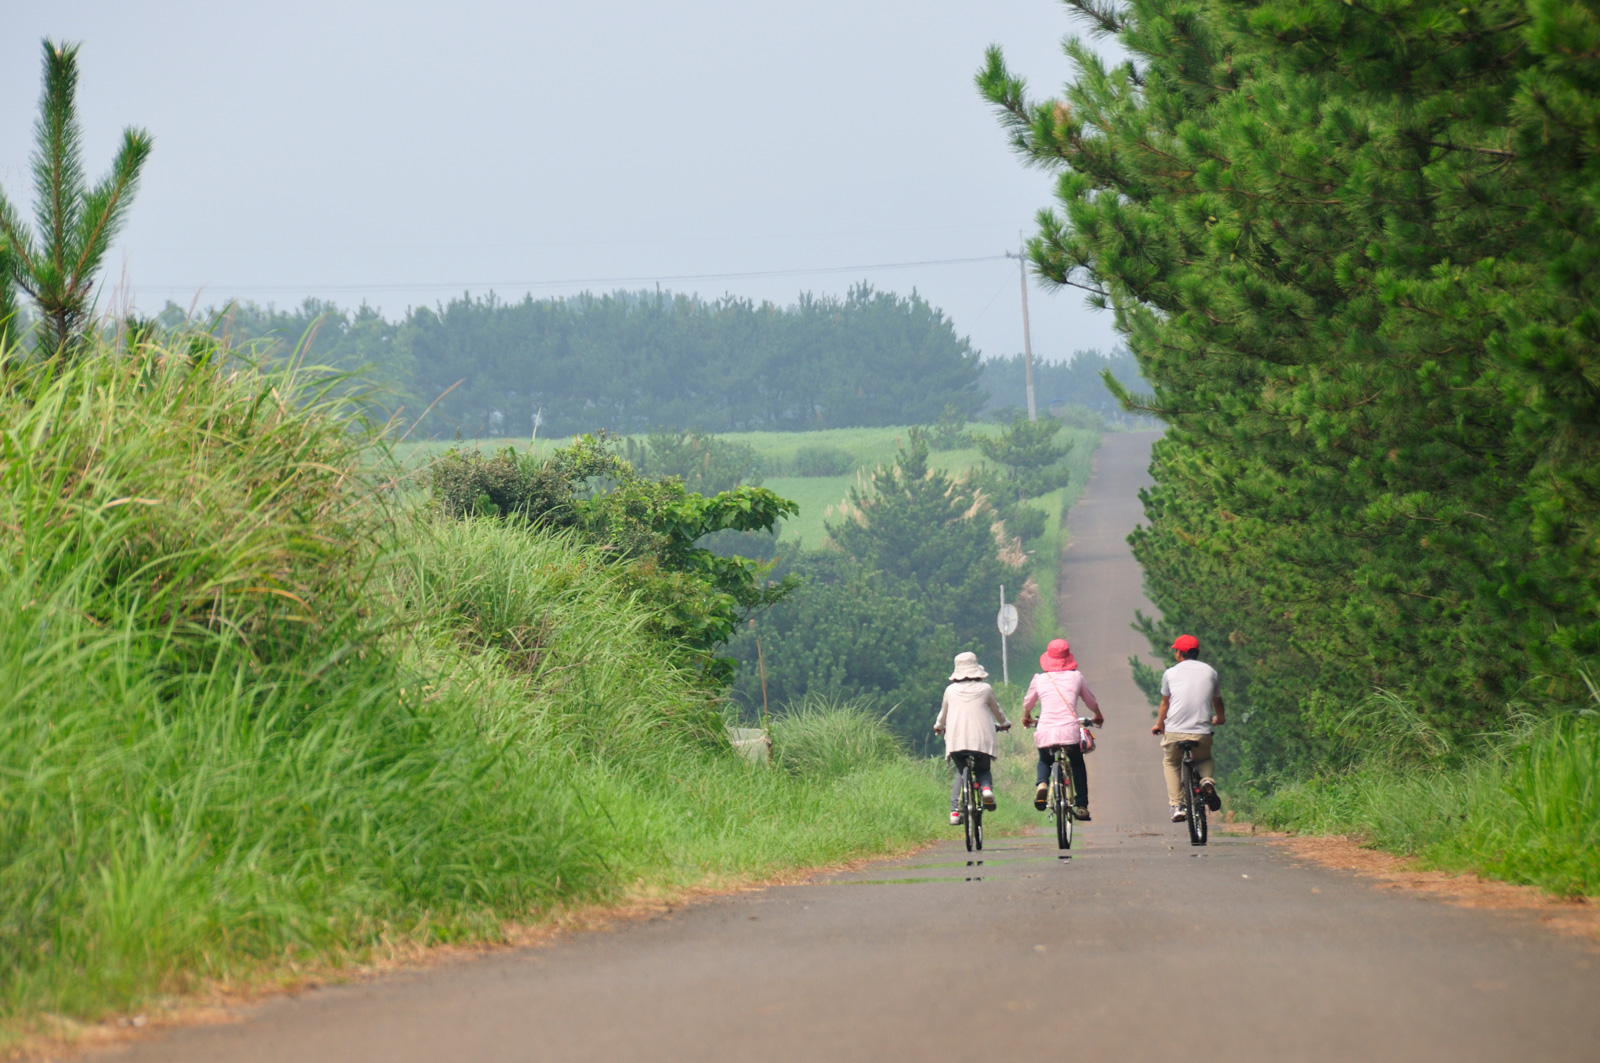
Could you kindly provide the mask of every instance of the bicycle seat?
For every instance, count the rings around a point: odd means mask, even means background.
[[[1198,747],[1198,741],[1192,740],[1186,740],[1176,743],[1181,750],[1186,751],[1190,751]]]

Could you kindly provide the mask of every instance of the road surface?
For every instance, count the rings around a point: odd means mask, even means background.
[[[1082,827],[1072,860],[1058,860],[1052,838],[995,840],[975,866],[957,841],[801,886],[773,888],[481,960],[296,995],[255,1006],[239,1024],[177,1031],[113,1052],[119,1060],[176,1063],[420,1063],[424,1061],[879,1061],[1073,1059],[1089,1061],[1421,1061],[1594,1060],[1600,1057],[1600,952],[1590,941],[1553,934],[1528,914],[1458,908],[1297,861],[1264,840],[1215,836],[1207,849],[1192,851],[1180,825],[1169,824],[1147,703],[1128,677],[1127,657],[1146,648],[1127,624],[1142,601],[1139,572],[1123,539],[1140,516],[1135,490],[1145,481],[1151,435],[1113,434],[1099,453],[1091,486],[1072,516],[1060,592],[1075,623],[1068,636],[1109,717],[1099,750],[1089,759],[1095,821]]]

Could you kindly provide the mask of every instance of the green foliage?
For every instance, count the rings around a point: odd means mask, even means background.
[[[1043,510],[1033,506],[1013,503],[999,508],[997,514],[1003,523],[1007,534],[1014,536],[1026,543],[1043,537],[1048,529],[1048,514]]]
[[[221,311],[207,313],[208,330],[234,347],[254,351],[261,358],[297,357],[307,364],[327,366],[348,372],[373,368],[390,404],[403,401],[415,404],[414,414],[420,415],[427,401],[420,403],[404,389],[409,375],[410,357],[398,328],[365,303],[350,313],[329,302],[309,297],[293,310],[281,310],[270,304],[264,308],[246,301],[234,302]],[[164,327],[177,332],[194,331],[183,310],[169,302],[156,320]]]
[[[1128,350],[1117,349],[1108,354],[1094,349],[1077,351],[1065,361],[1034,360],[1034,373],[1038,410],[1041,418],[1050,404],[1060,401],[1065,407],[1086,410],[1119,425],[1129,427],[1157,427],[1156,421],[1124,411],[1117,395],[1104,382],[1107,373],[1126,390],[1141,391],[1146,388],[1137,360]],[[986,420],[1009,424],[1025,409],[1026,375],[1023,354],[990,356],[984,358],[978,383],[992,404],[983,415]],[[1067,422],[1072,427],[1103,427],[1086,421],[1081,423]]]
[[[977,79],[1027,161],[1055,172],[1059,209],[1045,214],[1028,250],[1038,274],[1114,310],[1152,392],[1140,398],[1106,374],[1127,405],[1167,421],[1135,546],[1162,622],[1146,626],[1156,647],[1181,628],[1199,635],[1245,725],[1227,739],[1246,776],[1265,780],[1327,760],[1337,704],[1357,704],[1380,688],[1417,707],[1418,723],[1453,746],[1501,724],[1507,703],[1534,698],[1547,712],[1580,703],[1600,652],[1600,318],[1595,315],[1600,244],[1594,176],[1600,107],[1591,42],[1600,36],[1600,18],[1589,5],[1501,0],[1466,6],[1421,0],[1374,6],[1279,0],[1245,6],[1218,1],[1135,0],[1115,9],[1083,0],[1073,5],[1130,58],[1110,67],[1082,40],[1066,46],[1078,72],[1060,100],[1032,101],[995,50]]]
[[[1024,569],[1001,558],[993,527],[994,513],[969,484],[928,468],[929,449],[923,432],[913,428],[896,464],[874,471],[870,490],[852,488],[843,522],[827,525],[834,546],[820,551],[784,550],[775,571],[801,584],[791,599],[763,613],[728,645],[730,654],[740,662],[733,694],[748,714],[762,705],[761,669],[764,665],[767,703],[784,706],[813,696],[837,700],[869,699],[892,707],[888,722],[912,747],[925,751],[951,656],[965,649],[999,649],[992,619],[1001,583],[1021,587]]]
[[[962,648],[973,643],[999,650],[993,619],[1000,584],[1021,585],[1022,569],[1001,559],[992,528],[993,511],[970,484],[928,467],[929,448],[922,433],[913,428],[896,464],[874,471],[870,492],[851,488],[849,513],[839,524],[828,524],[829,535],[842,551],[869,570],[881,574],[887,586],[921,603],[932,625],[948,628]]]
[[[797,776],[821,779],[839,779],[891,762],[904,755],[904,747],[886,725],[881,714],[872,702],[848,701],[813,696],[791,703],[772,721],[773,758],[779,767]]]
[[[1355,835],[1392,850],[1417,855],[1436,867],[1468,871],[1541,887],[1566,895],[1600,895],[1600,729],[1593,718],[1568,717],[1545,721],[1468,756],[1442,763],[1433,758],[1396,763],[1376,758],[1339,774],[1326,774],[1290,783],[1255,801],[1251,813],[1256,822],[1275,829]]]
[[[18,295],[13,276],[13,267],[8,242],[0,238],[0,357],[4,356],[17,346],[20,335],[24,332],[26,322],[19,312]]]
[[[967,448],[974,444],[974,437],[964,429],[969,419],[965,413],[952,404],[947,404],[938,421],[928,429],[928,440],[931,451],[947,451]]]
[[[748,444],[724,440],[708,433],[680,429],[652,433],[642,443],[630,438],[626,441],[625,455],[628,462],[643,475],[657,478],[678,477],[690,492],[711,496],[743,485],[760,486],[762,465],[759,454]]]
[[[936,580],[927,591],[916,580],[894,579],[836,548],[801,551],[787,527],[774,575],[793,575],[803,581],[792,598],[760,614],[729,643],[728,652],[740,662],[732,694],[747,717],[759,711],[763,701],[755,636],[761,636],[769,705],[781,706],[813,693],[839,699],[868,698],[891,708],[887,723],[914,749],[929,750],[929,732],[953,654],[962,649],[996,651],[992,617],[999,588],[974,587],[975,637],[959,636],[951,624],[933,621],[929,605],[924,593],[944,594]],[[1035,547],[1025,570],[1012,569],[1004,578],[1012,601],[1022,592],[1025,632],[1012,642],[1013,653],[1023,652],[1027,640],[1054,628],[1048,617],[1058,551],[1059,517],[1085,485],[1098,434],[1074,431],[1073,444],[1052,494],[1006,513],[1005,537],[1024,535]],[[954,467],[930,493],[951,489],[959,477],[964,498],[971,498],[975,453],[968,451],[945,458]],[[955,536],[955,548],[971,550],[980,568],[995,539],[992,531],[987,540],[982,534]],[[968,509],[974,527],[990,527],[994,516],[980,507]],[[794,437],[774,435],[750,437],[758,447]],[[877,458],[863,437],[854,452],[864,460]],[[908,537],[919,535],[914,514],[904,527]],[[797,480],[783,483],[785,494],[796,495]],[[842,517],[854,521],[856,512],[847,502]],[[850,489],[848,480],[832,485],[841,495]],[[930,520],[939,518],[932,506],[920,511]],[[1007,541],[1007,561],[1021,561]],[[823,538],[807,532],[800,545]],[[854,441],[837,434],[832,437],[849,446]],[[823,509],[813,497],[806,509]],[[876,440],[893,443],[895,437],[879,436]],[[911,432],[912,447],[922,434]],[[1037,583],[1037,598],[1027,585]]]
[[[10,293],[19,287],[33,298],[41,313],[43,351],[50,357],[72,352],[90,317],[95,277],[131,206],[141,171],[152,149],[152,138],[143,130],[126,128],[108,174],[92,187],[86,184],[76,103],[78,46],[43,41],[44,73],[32,164],[37,235],[25,225],[12,202],[0,191],[0,269],[6,274],[0,282],[0,322],[13,320],[15,306]]]
[[[451,450],[433,462],[430,468],[433,497],[446,514],[453,517],[489,516],[537,522],[548,527],[572,527],[579,520],[575,497],[591,476],[609,475],[620,466],[581,440],[576,449],[565,452],[563,460],[541,461],[507,447],[489,457],[476,450]]]
[[[847,475],[853,468],[856,460],[850,453],[837,447],[819,444],[802,446],[795,451],[792,463],[792,474],[799,477],[826,477]]]
[[[917,296],[901,297],[861,285],[842,298],[803,296],[792,306],[758,305],[731,297],[710,303],[685,295],[644,292],[503,303],[494,298],[457,300],[436,309],[416,309],[398,327],[396,343],[405,349],[409,391],[439,402],[422,430],[440,436],[458,427],[468,436],[527,433],[541,409],[543,430],[559,435],[604,429],[633,434],[657,426],[733,431],[760,428],[801,429],[894,424],[935,418],[948,402],[974,413],[984,401],[976,386],[978,358],[948,319]]]
[[[756,769],[730,754],[707,682],[660,633],[675,621],[578,529],[546,534],[517,519],[454,521],[397,508],[396,476],[342,377],[285,369],[270,370],[141,341],[125,354],[92,349],[68,365],[13,365],[0,385],[0,928],[0,1039],[41,1011],[92,1021],[216,979],[236,981],[374,958],[419,944],[504,939],[508,927],[560,904],[606,900],[636,889],[720,880],[914,845],[937,831],[938,784],[917,764],[883,757],[881,740],[846,749],[847,779]],[[706,519],[704,499],[677,511],[678,537]]]
[[[764,662],[767,702],[772,705],[795,704],[809,696],[842,701],[865,699],[901,706],[890,718],[892,725],[919,744],[933,717],[944,668],[951,635],[932,626],[921,603],[903,587],[891,588],[882,575],[831,550],[797,554],[791,550],[784,556],[776,573],[801,581],[793,597],[760,614],[756,625],[739,631],[727,651],[740,662],[733,693],[749,714],[762,706],[761,670]],[[754,641],[762,639],[760,662]]]
[[[789,582],[761,586],[761,565],[743,556],[718,554],[698,541],[721,532],[768,532],[785,516],[797,512],[795,505],[760,487],[739,487],[708,498],[688,491],[680,478],[653,479],[639,474],[630,463],[616,454],[604,435],[583,437],[543,459],[507,448],[491,458],[473,450],[451,450],[432,465],[433,495],[443,513],[457,518],[494,517],[546,529],[570,528],[626,566],[636,587],[664,606],[671,620],[662,633],[666,640],[705,655],[725,642],[748,611],[778,602],[793,589]]]
[[[979,449],[987,459],[1005,467],[1003,480],[1007,495],[1016,500],[1043,494],[1059,485],[1059,477],[1052,475],[1052,470],[1062,462],[1070,452],[1072,444],[1070,439],[1063,444],[1057,442],[1064,425],[1057,419],[1045,417],[1033,422],[1018,417],[997,436],[981,436],[976,441]]]

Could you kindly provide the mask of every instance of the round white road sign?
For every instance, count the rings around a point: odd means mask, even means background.
[[[997,617],[997,626],[1000,633],[1008,637],[1016,632],[1019,624],[1019,616],[1016,607],[1010,604],[1006,604],[1001,607]]]

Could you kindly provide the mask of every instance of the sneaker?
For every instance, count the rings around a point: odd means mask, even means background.
[[[996,807],[995,797],[991,787],[983,787],[981,790],[981,797],[983,808],[987,811],[993,811]]]
[[[1074,816],[1078,821],[1085,822],[1091,821],[1089,809],[1085,806],[1079,806],[1074,808]]]
[[[1175,823],[1180,823],[1185,821],[1187,817],[1184,809],[1181,806],[1175,805],[1171,807],[1171,821]]]
[[[1211,780],[1203,780],[1200,787],[1203,798],[1208,810],[1215,812],[1221,809],[1221,800]]]
[[[1040,783],[1036,788],[1034,803],[1036,809],[1043,812],[1047,807],[1049,792],[1049,783]]]
[[[950,826],[963,825],[963,813],[959,810],[952,810],[950,813]]]

